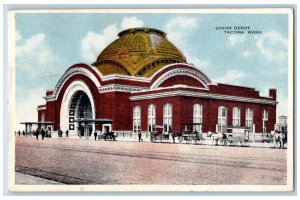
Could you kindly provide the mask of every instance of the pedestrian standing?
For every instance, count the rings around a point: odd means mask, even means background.
[[[36,135],[37,141],[38,139],[39,133],[39,129],[37,129],[35,133]]]
[[[18,134],[19,138],[21,134],[20,130],[19,129]]]
[[[69,131],[67,129],[66,133],[66,137],[68,137]]]
[[[175,142],[175,133],[172,131],[170,131],[173,141],[174,144]]]
[[[41,132],[42,138],[42,140],[44,140],[45,134],[45,132],[43,128],[42,128]]]
[[[141,131],[139,130],[138,129],[138,134],[139,142],[141,142],[142,141],[143,142]]]
[[[94,132],[95,142],[97,138],[98,133],[97,135],[97,131]]]

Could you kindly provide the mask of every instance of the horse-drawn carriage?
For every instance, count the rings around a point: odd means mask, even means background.
[[[191,124],[182,124],[184,125],[184,129],[179,136],[178,134],[177,136],[180,144],[184,142],[189,144],[193,143],[198,144],[203,144],[203,143],[205,140],[201,132],[200,134],[196,129],[193,128],[196,126],[202,126],[202,124],[200,123],[195,123]]]
[[[231,132],[229,133],[211,133],[207,136],[212,138],[212,143],[216,145],[222,145],[227,146],[225,145],[236,146],[250,146],[250,142],[251,142],[249,137],[250,129],[246,127],[228,127],[227,130],[231,130]]]
[[[102,134],[99,134],[98,136],[98,140],[104,139],[105,141],[109,140],[114,141],[116,141],[116,139],[118,135],[114,132],[106,132]]]
[[[164,133],[163,130],[164,127],[161,125],[155,125],[154,129],[155,130],[150,133],[150,138],[151,142],[155,142],[159,141],[161,142],[165,141],[169,141],[169,138],[170,134],[168,133]]]
[[[287,131],[283,131],[285,132],[278,130],[274,130],[276,131],[271,131],[271,133],[269,135],[269,140],[273,142],[274,146],[274,148],[279,147],[279,149],[284,149],[284,146],[287,142]]]

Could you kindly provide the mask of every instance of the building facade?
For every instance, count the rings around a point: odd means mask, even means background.
[[[183,130],[185,124],[196,124],[192,127],[200,132],[216,131],[221,132],[228,132],[230,128],[248,127],[251,132],[263,133],[272,131],[276,122],[276,89],[269,89],[269,97],[263,97],[253,88],[216,83],[212,82],[198,67],[188,64],[183,54],[166,38],[166,34],[160,30],[149,28],[135,28],[122,31],[118,34],[119,38],[106,47],[91,66],[84,64],[76,64],[68,68],[62,76],[53,90],[46,91],[46,104],[38,106],[38,121],[53,122],[44,128],[55,130],[69,131],[69,135],[83,135],[84,129],[91,133],[95,130],[103,131],[136,132],[136,131],[149,132],[154,130],[155,126],[162,125],[165,132],[172,131],[179,132]],[[92,119],[101,121],[101,123],[92,123],[85,127],[77,120],[82,119]]]

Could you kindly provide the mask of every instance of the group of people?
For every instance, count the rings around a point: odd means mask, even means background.
[[[27,133],[23,130],[22,132],[19,130],[20,131],[16,132],[19,137],[20,137],[22,133],[23,136],[27,136],[25,137],[29,136],[27,135],[31,136],[31,132],[29,133]]]
[[[49,134],[48,133],[47,129],[46,132],[43,128],[41,129],[36,129],[35,133],[34,131],[34,136],[35,134],[37,141],[39,136],[41,133],[42,140],[44,140],[44,137]]]
[[[58,132],[58,137],[63,137],[63,132],[60,128]],[[65,133],[66,135],[67,138],[69,135],[69,131],[67,129]]]
[[[46,137],[51,137],[51,133],[48,132],[48,130],[44,130],[42,127],[41,129],[37,128],[37,129],[26,133],[23,129],[22,133],[20,130],[17,132],[16,132],[19,137],[22,135],[27,137],[30,136],[31,138],[32,134],[34,137],[35,135],[38,141],[39,134],[40,135],[42,136],[42,140]]]

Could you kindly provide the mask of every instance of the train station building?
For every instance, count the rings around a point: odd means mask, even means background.
[[[201,71],[201,66],[194,66],[188,63],[183,53],[168,40],[164,32],[156,29],[148,28],[134,28],[122,31],[118,34],[118,38],[103,50],[91,65],[83,64],[76,64],[68,68],[58,81],[55,88],[47,91],[45,96],[46,104],[37,106],[38,114],[38,120],[44,128],[53,131],[60,130],[64,131],[69,130],[69,136],[83,136],[87,131],[90,136],[95,130],[104,132],[111,131],[126,133],[133,133],[139,130],[143,132],[152,132],[158,124],[167,132],[171,131],[179,132],[183,130],[185,124],[197,124],[192,128],[200,132],[214,131],[219,132],[226,132],[240,128],[248,128],[252,132],[258,133],[269,132],[274,129],[276,121],[276,89],[270,89],[268,97],[261,96],[259,92],[253,88],[219,83],[215,83]]]

